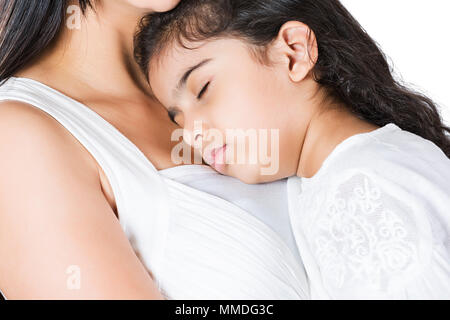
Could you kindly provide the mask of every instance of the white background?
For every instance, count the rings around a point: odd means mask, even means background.
[[[441,108],[441,112],[447,124],[450,125],[450,16],[450,0],[340,0],[346,7],[350,11],[366,30],[380,45],[383,50],[390,59],[398,75],[406,82],[412,84],[414,88],[432,98]]]

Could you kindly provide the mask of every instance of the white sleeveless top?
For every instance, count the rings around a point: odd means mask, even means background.
[[[416,135],[402,130],[392,123],[375,131],[354,136],[341,143],[325,161],[318,173],[311,179],[289,178],[289,196],[293,227],[308,275],[313,299],[450,299],[450,161],[436,145]]]
[[[22,78],[11,78],[0,86],[0,101],[11,100],[24,102],[40,109],[50,115],[68,130],[94,157],[108,178],[114,193],[121,225],[138,256],[149,271],[165,296],[170,299],[309,299],[309,288],[305,272],[297,255],[293,253],[294,247],[289,248],[289,236],[280,237],[275,231],[245,209],[245,204],[237,205],[226,200],[226,197],[210,194],[179,182],[182,177],[173,170],[158,172],[140,150],[114,127],[92,110],[57,91],[36,81]],[[196,180],[195,175],[189,182],[194,185]],[[225,186],[229,179],[218,182]]]

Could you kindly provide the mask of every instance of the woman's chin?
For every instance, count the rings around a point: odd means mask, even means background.
[[[164,12],[169,11],[173,9],[179,4],[180,0],[127,0],[130,4],[137,8],[142,9],[144,9],[148,11],[150,10],[156,12]]]
[[[168,0],[163,3],[159,5],[155,5],[153,9],[156,12],[165,12],[169,11],[173,9],[179,4],[180,0]]]

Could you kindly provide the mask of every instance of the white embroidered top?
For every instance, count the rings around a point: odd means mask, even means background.
[[[353,136],[338,146],[326,160],[317,174],[311,179],[290,178],[288,187],[290,211],[294,232],[310,282],[312,299],[450,299],[450,161],[436,145],[418,136],[402,130],[395,125],[390,124],[373,132]]]

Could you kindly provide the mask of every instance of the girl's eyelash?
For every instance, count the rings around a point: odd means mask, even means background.
[[[170,110],[169,112],[168,110],[168,115],[171,121],[174,123],[178,125],[175,119],[178,114],[178,112],[174,110]],[[200,100],[206,92],[211,82],[208,82],[202,89],[199,94],[198,93],[197,99]]]
[[[177,113],[174,111],[168,111],[168,114],[171,121],[175,124],[177,124],[175,120]]]
[[[200,100],[206,92],[210,84],[210,82],[208,82],[202,89],[199,94],[198,93],[197,99]]]

